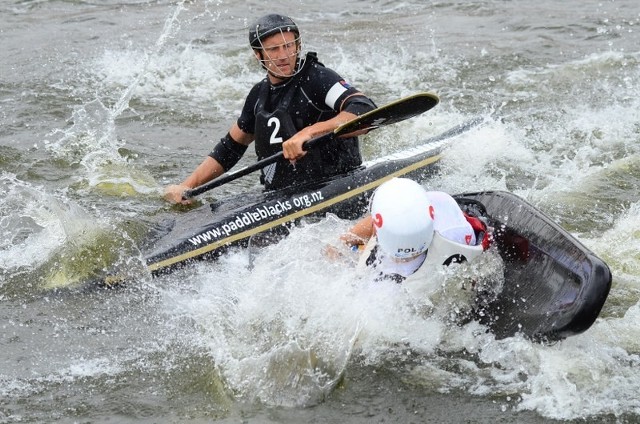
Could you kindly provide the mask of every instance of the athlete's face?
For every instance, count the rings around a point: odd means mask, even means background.
[[[299,46],[296,33],[289,31],[287,32],[279,32],[262,40],[262,50],[256,51],[256,56],[267,70],[271,81],[276,83],[292,76],[295,72]]]

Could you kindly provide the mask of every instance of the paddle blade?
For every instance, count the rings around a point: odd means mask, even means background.
[[[334,130],[335,135],[342,135],[357,131],[368,130],[391,124],[405,120],[423,113],[435,107],[439,102],[438,96],[432,93],[423,92],[399,99],[388,104],[361,115],[354,119],[342,125]]]

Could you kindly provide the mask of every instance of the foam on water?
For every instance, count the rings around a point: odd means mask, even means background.
[[[0,178],[4,199],[0,206],[0,229],[1,233],[0,254],[0,268],[7,274],[21,267],[37,266],[47,259],[48,253],[60,246],[64,238],[64,226],[60,219],[59,209],[56,208],[57,200],[23,182],[16,179],[14,175],[2,174]],[[42,197],[49,197],[49,202],[42,202]]]
[[[0,286],[11,283],[6,289],[22,293],[36,287],[41,288],[67,287],[86,282],[90,278],[118,264],[126,263],[128,268],[141,271],[138,250],[126,231],[117,228],[68,198],[62,193],[47,193],[44,189],[16,180],[14,176],[3,174],[0,178],[0,184],[7,186],[6,199],[0,206],[2,213],[0,220],[0,272],[4,277]]]
[[[640,376],[637,368],[640,360],[637,341],[638,329],[631,322],[638,316],[638,305],[630,308],[625,318],[598,321],[587,333],[568,339],[552,346],[533,344],[521,338],[514,337],[479,345],[478,353],[482,365],[468,375],[467,387],[473,392],[481,395],[492,393],[507,396],[516,401],[508,406],[517,410],[535,410],[544,416],[560,419],[573,419],[583,416],[605,414],[618,414],[621,410],[637,413],[638,406],[635,394],[639,387]]]
[[[317,223],[294,228],[289,236],[277,244],[255,253],[255,259],[250,268],[247,252],[239,252],[223,257],[216,268],[203,266],[188,275],[190,289],[181,294],[173,290],[165,291],[167,313],[173,321],[194,320],[201,344],[209,347],[213,361],[230,388],[241,397],[271,405],[300,406],[317,404],[340,382],[346,369],[355,362],[377,366],[385,363],[390,356],[410,354],[432,355],[453,330],[449,320],[451,299],[429,300],[425,293],[435,291],[430,285],[439,285],[438,280],[408,287],[387,282],[376,282],[368,276],[359,274],[353,266],[356,254],[347,251],[343,260],[329,261],[323,252],[327,245],[340,246],[336,238],[350,223],[330,217]],[[438,316],[431,316],[433,309],[442,311]]]
[[[251,81],[257,81],[262,77],[248,52],[240,49],[237,54],[231,55],[208,50],[207,46],[193,45],[189,44],[166,49],[150,59],[144,68],[141,67],[144,53],[136,50],[119,51],[106,51],[91,67],[106,88],[125,87],[137,80],[139,84],[135,87],[134,97],[145,104],[164,108],[181,113],[198,114],[206,116],[214,112],[225,114],[236,114],[242,106],[241,101],[252,85]],[[142,68],[144,73],[140,74]]]
[[[322,400],[339,381],[349,361],[353,346],[360,332],[360,324],[352,315],[355,308],[347,306],[354,288],[346,274],[339,274],[342,267],[317,260],[321,254],[314,251],[317,246],[308,244],[301,251],[299,242],[310,236],[307,231],[304,237],[293,234],[277,252],[269,248],[258,256],[250,270],[246,251],[223,257],[219,268],[201,267],[190,279],[190,285],[198,292],[197,301],[192,291],[179,298],[179,313],[195,319],[203,343],[209,347],[213,360],[230,387],[243,398],[273,405],[296,406],[315,404]],[[169,313],[175,315],[176,293],[170,293]]]

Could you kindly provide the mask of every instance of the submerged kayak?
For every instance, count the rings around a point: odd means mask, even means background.
[[[501,291],[484,309],[482,315],[475,317],[481,322],[487,325],[497,337],[502,338],[521,333],[533,339],[543,341],[555,341],[584,332],[593,324],[601,311],[610,290],[612,279],[611,273],[606,263],[538,209],[516,195],[501,190],[476,193],[467,193],[454,196],[463,210],[485,219],[492,229],[493,243],[504,263],[504,281]]]

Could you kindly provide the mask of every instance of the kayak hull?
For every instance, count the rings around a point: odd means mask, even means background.
[[[273,191],[252,193],[206,205],[170,219],[174,222],[162,226],[168,230],[154,243],[146,256],[146,265],[153,275],[169,272],[196,260],[210,259],[222,253],[230,247],[244,244],[254,235],[269,232],[278,233],[303,217],[333,213],[344,219],[355,219],[365,213],[372,190],[392,177],[410,177],[421,181],[436,171],[443,149],[450,144],[452,138],[480,124],[482,119],[474,119],[427,140],[422,145],[366,163],[348,174],[321,181]]]
[[[607,264],[566,231],[535,207],[514,194],[501,191],[467,193],[455,196],[462,208],[473,208],[476,201],[484,207],[484,215],[493,228],[493,241],[504,263],[504,285],[499,295],[487,308],[480,321],[488,325],[497,337],[508,337],[520,332],[531,338],[550,341],[563,339],[583,332],[591,326],[599,315],[606,300],[611,286],[612,276]]]

